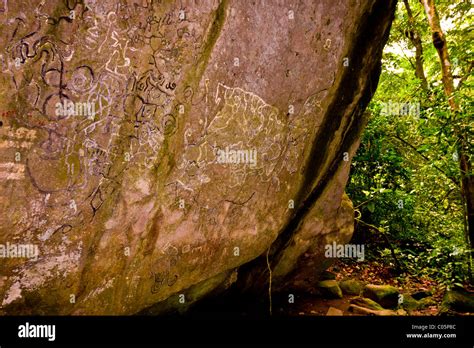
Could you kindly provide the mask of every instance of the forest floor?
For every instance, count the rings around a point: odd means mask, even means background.
[[[405,303],[397,309],[384,309],[362,315],[436,316],[440,315],[445,289],[442,285],[430,278],[396,274],[380,261],[348,262],[339,260],[325,272],[339,284],[347,280],[357,281],[363,287],[368,284],[377,285],[388,285],[397,288],[400,294],[403,294],[405,299],[411,298],[411,303],[415,302],[416,307],[407,307]],[[354,313],[354,308],[350,308],[355,301],[360,307],[361,296],[344,294],[341,298],[325,298],[317,289],[317,284],[311,283],[306,283],[305,287],[291,290],[295,300],[290,303],[288,299],[288,289],[274,292],[272,296],[272,312],[274,316],[283,317],[306,316],[357,316],[362,314]],[[268,294],[263,292],[262,296],[243,295],[238,291],[234,293],[230,291],[219,296],[211,297],[199,302],[186,314],[198,318],[208,317],[237,318],[264,318],[269,316]],[[415,301],[411,295],[425,293],[420,301]],[[469,313],[450,312],[450,315],[469,315]],[[474,289],[466,289],[473,295]]]
[[[443,288],[433,279],[409,276],[403,277],[395,277],[386,266],[376,261],[357,263],[345,263],[340,260],[327,270],[336,275],[335,280],[339,281],[351,279],[359,281],[365,284],[386,285],[390,285],[399,289],[401,293],[407,293],[411,294],[421,291],[432,291],[431,297],[437,304],[420,309],[410,311],[409,315],[422,316],[429,316],[438,315],[444,292]],[[346,316],[361,315],[349,311],[350,301],[358,296],[344,294],[343,298],[329,299],[323,298],[319,296],[308,294],[299,298],[288,314],[295,316],[300,315],[313,315],[322,316],[329,315],[328,311],[331,307],[342,311],[342,315]]]

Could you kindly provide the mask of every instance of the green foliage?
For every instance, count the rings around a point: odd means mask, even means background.
[[[459,133],[467,139],[470,147],[469,155],[472,156],[472,80],[468,77],[473,60],[472,43],[472,11],[466,2],[455,4],[445,1],[436,2],[447,40],[457,89],[456,98],[461,111],[455,115],[451,112],[443,90],[441,68],[422,7],[418,1],[409,1],[415,18],[414,26],[422,41],[425,73],[429,88],[424,91],[419,79],[415,75],[415,50],[406,34],[409,29],[407,14],[403,2],[399,3],[396,20],[393,25],[391,35],[383,56],[383,68],[378,89],[369,107],[370,120],[351,168],[351,175],[347,190],[360,214],[355,237],[370,243],[368,224],[375,226],[388,235],[400,260],[410,273],[434,277],[445,285],[465,282],[468,278],[468,248],[465,240],[463,207],[459,181],[460,177],[458,157]],[[420,103],[420,114],[386,113],[384,107],[389,103]],[[387,260],[391,259],[391,253],[378,237],[377,249],[372,248],[372,253]]]

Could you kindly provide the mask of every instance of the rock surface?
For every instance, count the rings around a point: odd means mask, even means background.
[[[351,161],[365,122],[363,112],[377,86],[381,53],[387,38],[396,2],[392,0],[304,1],[201,1],[197,7],[193,1],[85,1],[15,1],[0,4],[0,109],[0,245],[33,245],[37,257],[0,257],[0,314],[132,314],[153,307],[156,313],[186,306],[208,294],[236,284],[244,289],[267,284],[269,264],[276,285],[311,260],[314,272],[324,270],[332,261],[324,258],[324,244],[334,242],[348,243],[353,230],[353,207],[344,192]]]
[[[399,293],[398,289],[392,286],[388,285],[377,285],[369,284],[365,286],[363,292],[363,296],[369,298],[373,300],[385,308],[396,308],[398,305],[399,297]]]
[[[343,311],[339,309],[332,307],[330,307],[327,312],[326,315],[327,316],[343,316]]]
[[[443,313],[446,313],[450,311],[454,311],[464,313],[474,313],[474,294],[466,291],[462,289],[454,289],[446,291],[446,292],[443,298],[440,311]]]
[[[402,307],[409,312],[426,308],[430,306],[434,306],[437,305],[436,301],[431,297],[422,297],[420,298],[420,295],[415,295],[421,299],[417,300],[414,295],[404,294],[403,294],[403,298]]]
[[[407,312],[402,309],[396,311],[388,309],[383,308],[380,304],[368,298],[360,297],[356,297],[350,301],[349,311],[358,314],[366,315],[385,316],[407,315]]]
[[[341,289],[344,294],[353,295],[360,295],[360,294],[364,288],[364,284],[360,281],[352,279],[348,279],[340,282],[339,285]]]
[[[323,297],[330,298],[342,298],[343,296],[342,292],[339,286],[337,281],[333,280],[323,280],[325,281],[320,281],[317,285],[318,290],[320,291]]]
[[[357,297],[353,299],[352,299],[350,303],[357,306],[362,307],[373,310],[381,310],[385,309],[376,302],[368,298],[361,297]]]
[[[321,281],[328,280],[335,280],[336,278],[336,274],[332,272],[326,270],[322,272],[319,278]]]
[[[375,310],[355,305],[350,305],[349,310],[351,312],[358,314],[364,315],[385,316],[394,316],[398,315],[398,313],[392,310],[385,309],[379,310]]]

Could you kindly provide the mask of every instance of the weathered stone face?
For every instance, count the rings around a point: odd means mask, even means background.
[[[395,1],[202,1],[197,5],[191,1],[87,1],[87,6],[73,1],[5,1],[0,16],[1,111],[0,144],[0,242],[38,245],[38,258],[0,258],[0,314],[132,314],[158,303],[164,309],[186,305],[216,288],[226,288],[236,281],[239,267],[255,259],[254,271],[260,268],[259,256],[269,257],[275,278],[282,278],[301,265],[301,255],[313,255],[314,266],[321,268],[325,261],[321,251],[325,243],[350,240],[353,223],[352,205],[343,196],[351,159],[364,123],[362,113],[376,87],[381,52],[392,20]],[[248,269],[239,276],[248,288],[255,273]]]

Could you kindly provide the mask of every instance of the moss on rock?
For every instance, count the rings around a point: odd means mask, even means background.
[[[370,284],[365,286],[363,293],[363,296],[371,299],[375,301],[385,308],[395,308],[398,306],[399,290],[393,286],[385,285],[376,285]]]
[[[342,298],[343,296],[342,292],[339,286],[337,281],[333,280],[323,280],[325,281],[320,281],[317,285],[319,291],[320,291],[321,295],[327,298]]]
[[[345,280],[340,282],[339,285],[344,294],[351,295],[359,295],[362,291],[364,288],[364,284],[361,282],[357,280],[349,279],[350,280]]]

